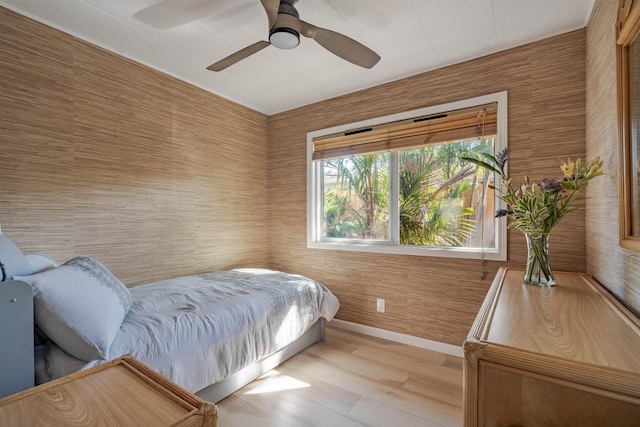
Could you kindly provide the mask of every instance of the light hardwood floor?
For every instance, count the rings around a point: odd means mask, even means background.
[[[448,355],[328,327],[326,341],[312,346],[219,403],[219,427],[286,426],[300,427],[305,426],[349,427],[362,426],[408,427],[462,426],[462,359]]]

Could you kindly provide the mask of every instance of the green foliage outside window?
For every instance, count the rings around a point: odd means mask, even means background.
[[[386,153],[353,156],[324,162],[324,234],[326,238],[389,240],[389,196],[391,192],[390,161],[398,159],[398,175],[399,243],[403,245],[414,245],[456,247],[480,245],[481,237],[479,231],[486,209],[493,210],[493,206],[487,206],[485,202],[493,199],[493,193],[488,187],[490,177],[486,171],[478,171],[470,164],[459,158],[471,152],[484,152],[493,153],[494,138],[484,138],[430,146],[401,151],[396,156]]]

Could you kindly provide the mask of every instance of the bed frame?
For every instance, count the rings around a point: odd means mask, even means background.
[[[0,398],[26,389],[34,386],[33,297],[31,288],[27,283],[19,281],[0,282],[0,336],[1,342],[10,344],[0,346]],[[218,402],[311,345],[325,339],[325,319],[320,317],[300,338],[271,355],[257,361],[237,372],[216,383],[206,387],[195,394],[204,400],[214,403]]]
[[[199,398],[213,403],[217,403],[254,380],[265,373],[317,342],[324,342],[325,338],[325,318],[320,318],[317,322],[312,325],[300,338],[273,354],[255,362],[248,366],[222,380],[203,389],[195,393]]]

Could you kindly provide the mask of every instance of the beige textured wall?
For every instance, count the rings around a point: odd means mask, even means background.
[[[615,27],[618,1],[596,0],[587,30],[587,128],[586,139],[588,158],[598,155],[603,158],[607,176],[590,184],[587,205],[587,266],[590,273],[628,306],[640,314],[640,254],[620,247],[618,210],[620,201],[618,196],[620,164],[619,151],[619,138],[617,116]]]
[[[0,162],[0,221],[4,232],[26,251],[43,251],[63,261],[75,255],[94,255],[129,285],[179,274],[244,265],[267,266],[309,275],[325,283],[341,298],[342,308],[337,318],[458,345],[463,341],[498,266],[523,266],[526,252],[523,237],[517,232],[509,232],[509,261],[505,263],[404,256],[306,250],[306,132],[313,130],[504,90],[509,92],[509,143],[513,151],[510,170],[516,176],[531,175],[533,179],[559,174],[559,157],[585,156],[585,31],[579,31],[287,112],[269,118],[82,41],[0,8]],[[551,242],[554,269],[585,270],[584,210],[578,210],[557,227]],[[387,299],[387,314],[375,313],[375,297]]]
[[[370,254],[306,249],[306,132],[418,108],[507,90],[509,99],[509,145],[512,149],[510,172],[515,178],[529,174],[534,181],[546,176],[561,177],[559,158],[585,156],[585,30],[580,30],[461,64],[430,72],[272,116],[269,121],[269,203],[270,207],[269,258],[272,267],[308,275],[328,285],[342,301],[337,318],[456,345],[463,342],[498,266],[524,267],[526,253],[524,238],[518,231],[509,231],[508,263],[488,262],[483,266],[480,261],[393,255]],[[551,237],[552,269],[582,271],[586,268],[584,209],[580,209],[561,222]],[[386,298],[387,312],[381,315],[375,311],[375,298]]]
[[[0,223],[4,232],[25,251],[42,251],[62,261],[78,255],[95,256],[128,285],[183,274],[237,266],[266,266],[266,177],[267,117],[0,7]]]

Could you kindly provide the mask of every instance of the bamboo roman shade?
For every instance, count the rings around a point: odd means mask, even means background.
[[[497,131],[497,103],[490,104],[395,122],[314,138],[313,143],[314,150],[312,160],[317,161],[355,155],[369,154],[378,152],[402,150],[452,141],[495,135]]]

